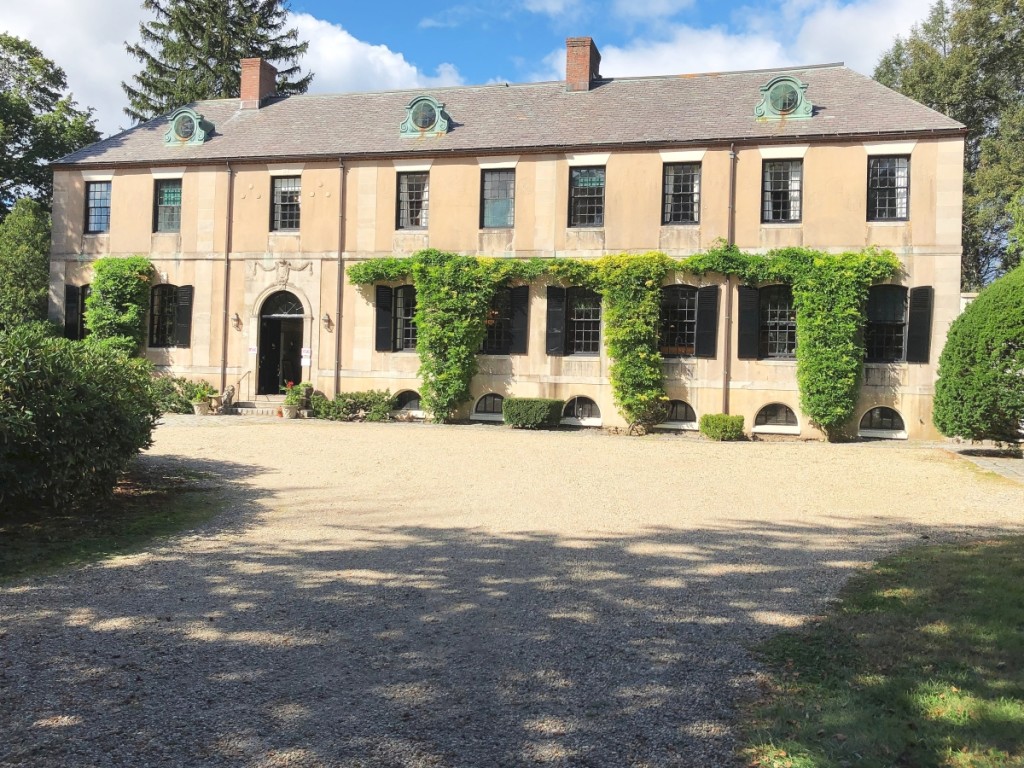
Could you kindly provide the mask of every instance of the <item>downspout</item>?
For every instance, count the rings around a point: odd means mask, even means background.
[[[334,328],[335,340],[334,397],[336,397],[340,390],[341,347],[343,299],[343,288],[345,261],[344,256],[344,215],[345,169],[343,161],[339,160],[339,187],[338,222],[338,268],[336,294],[336,307]]]
[[[725,286],[725,335],[722,388],[722,413],[726,414],[730,413],[730,393],[732,352],[733,281],[732,276],[727,275]],[[729,149],[730,172],[729,179],[727,237],[727,244],[730,248],[735,245],[735,211],[736,189],[736,170],[737,158],[734,142]]]
[[[224,260],[223,318],[222,326],[220,392],[225,392],[227,385],[227,372],[230,283],[230,254],[232,249],[233,215],[233,186],[234,178],[233,171],[230,161],[226,161],[226,165],[228,176],[228,192]],[[236,396],[241,394],[236,392]]]

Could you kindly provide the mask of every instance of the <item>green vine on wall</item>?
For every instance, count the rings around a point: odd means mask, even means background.
[[[703,254],[681,261],[680,268],[695,274],[714,272],[737,277],[746,284],[785,283],[792,286],[797,322],[796,361],[802,411],[832,440],[839,436],[855,411],[864,359],[865,306],[869,288],[872,284],[891,279],[899,273],[902,265],[893,253],[870,248],[863,251],[834,254],[802,248],[781,249],[764,254],[746,254],[733,247],[721,245]]]
[[[603,257],[596,262],[599,288],[604,297],[605,309],[603,315],[605,327],[604,340],[611,360],[610,376],[615,402],[620,412],[629,423],[631,431],[644,432],[665,419],[668,399],[663,382],[659,337],[662,283],[675,262],[662,253],[653,252],[640,255],[625,254]]]
[[[85,323],[93,341],[112,339],[123,340],[124,346],[133,352],[142,347],[146,337],[145,317],[148,310],[153,271],[153,264],[143,256],[127,257],[107,257],[99,259],[93,264],[93,280],[85,308]]]
[[[869,285],[897,276],[901,266],[894,254],[870,249],[859,252],[832,254],[801,248],[782,249],[765,254],[748,254],[722,243],[706,252],[678,260],[659,253],[609,255],[596,260],[557,259],[499,259],[458,255],[434,250],[421,251],[411,257],[375,259],[349,267],[349,281],[357,285],[412,280],[417,288],[417,328],[424,401],[436,420],[447,421],[461,404],[468,400],[491,299],[500,287],[545,278],[566,284],[593,288],[604,296],[604,339],[612,363],[610,378],[617,407],[633,429],[641,432],[662,421],[667,403],[658,344],[661,286],[670,271],[702,276],[714,272],[753,285],[777,282],[792,285],[797,319],[797,371],[803,412],[831,439],[839,436],[855,410],[863,361],[864,308]]]

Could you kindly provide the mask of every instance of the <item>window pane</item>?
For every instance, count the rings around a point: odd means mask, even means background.
[[[497,227],[508,228],[514,226],[514,204],[515,170],[484,170],[483,174],[482,187],[482,228]]]
[[[801,221],[802,160],[765,162],[763,175],[762,221],[769,222]]]
[[[494,355],[510,355],[512,337],[511,328],[511,288],[505,288],[497,290],[491,303],[486,320],[486,334],[481,350],[483,354]]]
[[[272,230],[277,231],[298,230],[300,226],[300,211],[301,181],[300,177],[274,177],[273,182],[273,211]]]
[[[868,219],[873,221],[896,220],[906,220],[909,216],[909,157],[871,157],[868,163]]]
[[[592,291],[576,288],[567,290],[568,306],[567,328],[568,344],[567,354],[600,354],[601,297]]]
[[[760,313],[759,340],[759,357],[764,358],[791,358],[795,355],[796,341],[796,313],[794,308],[791,287],[783,285],[763,287],[759,294]]]
[[[596,227],[603,226],[605,175],[605,168],[570,168],[570,204],[569,227]]]
[[[180,232],[182,189],[182,183],[180,179],[171,180],[157,180],[155,191],[155,232]]]
[[[663,224],[695,223],[699,222],[700,174],[700,163],[688,163],[686,164],[667,164],[664,168]]]
[[[799,426],[794,412],[789,407],[782,404],[771,404],[761,409],[757,415],[755,421],[755,426]]]
[[[110,225],[111,182],[106,181],[102,182],[86,182],[86,233],[103,233],[109,231]]]
[[[168,284],[153,286],[151,293],[151,304],[150,309],[151,317],[149,346],[153,348],[163,348],[173,346],[175,335],[175,326],[177,307],[177,290],[175,286]]]
[[[892,362],[905,360],[906,319],[907,309],[907,289],[901,286],[874,286],[869,289],[867,308],[867,322],[865,330],[865,359],[870,362]]]
[[[669,408],[664,422],[693,422],[697,421],[695,413],[690,405],[684,401],[676,400],[672,400],[669,404]]]
[[[861,420],[860,429],[903,431],[905,428],[904,423],[900,415],[893,409],[886,407],[875,407],[868,411]]]
[[[408,285],[395,288],[394,329],[394,351],[416,351],[417,330],[415,322],[416,304],[416,295],[414,286]]]
[[[399,229],[405,229],[426,228],[428,224],[428,200],[429,192],[428,185],[429,173],[399,173],[398,178],[398,217],[397,225]]]
[[[479,401],[475,409],[477,413],[486,414],[493,414],[502,415],[503,396],[495,394],[487,394]]]
[[[668,357],[690,356],[694,354],[696,334],[697,289],[687,286],[671,286],[663,289],[661,307],[659,348],[662,355]]]

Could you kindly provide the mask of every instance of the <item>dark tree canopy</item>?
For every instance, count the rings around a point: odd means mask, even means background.
[[[1024,186],[1023,138],[1024,116],[1024,10],[1017,0],[936,0],[926,20],[912,28],[906,37],[898,37],[880,60],[873,75],[880,82],[958,120],[968,127],[965,163],[965,184],[963,282],[966,287],[979,287],[1020,262],[1020,250],[1008,246],[1008,235],[1014,224],[1009,203]]]
[[[19,197],[30,197],[49,207],[52,191],[52,172],[46,163],[74,151],[99,139],[90,110],[80,111],[68,94],[65,72],[27,40],[0,33],[0,221],[4,218]]]
[[[25,324],[46,321],[49,277],[50,216],[39,202],[24,198],[19,200],[0,225],[0,331],[13,329]]]
[[[986,439],[1009,441],[1021,439],[1024,422],[1024,267],[1018,267],[983,290],[952,325],[943,352],[940,356],[933,417],[936,426],[943,434],[975,440]]]
[[[154,14],[153,20],[140,24],[140,43],[126,43],[127,51],[143,65],[141,71],[134,75],[131,83],[121,82],[130,104],[123,111],[134,120],[141,122],[197,100],[238,97],[240,88],[240,59],[260,56],[278,68],[277,92],[281,94],[305,93],[311,82],[313,73],[302,74],[297,60],[307,51],[308,42],[299,42],[296,28],[285,29],[288,10],[287,0],[206,0],[202,3],[183,0],[143,0],[142,7]]]

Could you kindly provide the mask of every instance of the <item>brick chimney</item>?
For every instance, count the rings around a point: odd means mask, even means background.
[[[592,82],[600,78],[599,69],[601,58],[598,50],[591,37],[567,38],[566,43],[567,52],[566,63],[566,89],[571,92],[586,91],[590,90]]]
[[[241,109],[259,109],[266,98],[276,93],[276,81],[277,71],[274,66],[260,58],[241,59]]]

